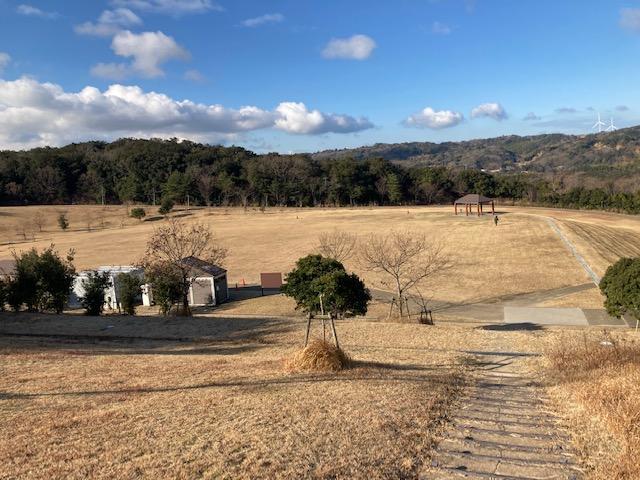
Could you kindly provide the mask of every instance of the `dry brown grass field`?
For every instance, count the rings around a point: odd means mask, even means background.
[[[599,480],[640,478],[640,461],[637,454],[637,447],[640,441],[640,340],[637,334],[619,332],[580,332],[564,333],[548,340],[543,370],[550,385],[550,390],[558,409],[568,421],[574,445],[581,457],[590,479]]]
[[[189,319],[156,316],[153,310],[141,310],[139,317],[108,316],[0,314],[0,458],[0,478],[415,478],[428,462],[437,438],[473,371],[467,363],[468,352],[497,350],[507,343],[514,352],[548,352],[542,359],[531,359],[530,369],[545,374],[558,409],[568,420],[589,475],[600,480],[616,465],[618,478],[633,478],[638,471],[628,446],[637,441],[638,396],[630,397],[638,383],[636,347],[619,341],[613,354],[601,349],[594,363],[591,345],[601,345],[595,333],[583,341],[583,329],[565,330],[548,327],[524,331],[453,324],[428,326],[355,320],[337,322],[342,345],[355,362],[353,368],[334,374],[291,373],[284,365],[301,346],[305,323],[294,319],[294,303],[279,294],[224,304],[216,310],[217,317],[202,315]],[[417,231],[443,243],[456,266],[429,286],[429,293],[436,301],[486,304],[510,297],[588,283],[588,277],[544,218],[551,216],[599,274],[619,256],[634,255],[640,222],[633,217],[600,213],[512,207],[502,209],[498,228],[488,218],[454,216],[448,207],[397,208],[244,210],[238,209],[199,209],[176,213],[188,221],[207,222],[230,252],[227,262],[230,282],[257,283],[261,271],[288,271],[299,257],[314,250],[320,232],[338,229],[357,233],[361,239],[396,228]],[[77,268],[136,262],[143,253],[146,241],[157,222],[128,219],[124,207],[0,207],[0,259],[11,257],[11,252],[54,244],[61,251],[75,249]],[[601,307],[600,293],[594,288],[542,302],[540,306]],[[347,266],[360,274],[371,288],[386,289],[377,278],[350,261]],[[71,229],[61,232],[55,221],[59,211],[67,211]],[[387,306],[373,301],[368,318],[384,318]],[[48,220],[41,230],[32,224],[37,211]],[[252,318],[223,318],[227,314],[244,314]]]
[[[38,331],[45,337],[0,336],[3,373],[0,377],[0,429],[1,478],[412,478],[428,460],[433,442],[456,397],[465,373],[460,348],[468,348],[469,330],[360,322],[337,322],[343,345],[355,362],[354,368],[335,374],[295,374],[285,371],[284,362],[300,345],[304,332],[303,321],[262,320],[54,317],[1,314],[4,332]],[[492,331],[473,334],[473,344],[479,346],[491,339]],[[99,341],[89,335],[111,336]]]
[[[356,233],[363,241],[369,234],[385,232],[390,229],[405,229],[422,232],[435,241],[444,242],[447,252],[454,260],[455,268],[433,282],[428,291],[433,300],[467,303],[485,303],[497,301],[502,297],[588,283],[588,277],[545,221],[544,216],[556,218],[560,226],[600,274],[617,256],[637,253],[636,236],[640,237],[640,222],[629,216],[600,213],[512,207],[502,208],[500,226],[494,228],[489,215],[481,218],[454,216],[448,207],[413,207],[406,208],[306,209],[269,209],[264,213],[257,210],[227,209],[195,209],[178,212],[188,222],[196,221],[208,223],[230,252],[226,265],[231,286],[236,282],[257,283],[261,272],[290,270],[296,259],[315,250],[319,233],[336,229]],[[133,263],[141,259],[147,239],[157,223],[153,221],[142,222],[126,217],[126,207],[69,206],[65,207],[30,207],[0,208],[0,258],[10,258],[12,252],[34,247],[41,248],[53,243],[61,251],[75,249],[77,268],[91,268],[101,265]],[[594,289],[550,305],[594,308],[601,305],[601,297]],[[356,262],[348,262],[348,267],[362,276],[370,287],[387,290],[378,277],[362,270]],[[70,219],[70,229],[62,232],[56,225],[57,214],[64,210]],[[283,309],[269,310],[268,302],[250,302],[256,313],[277,313]],[[40,232],[32,223],[37,211],[48,221]],[[611,240],[619,247],[608,251]],[[154,212],[153,207],[147,207],[150,217]]]

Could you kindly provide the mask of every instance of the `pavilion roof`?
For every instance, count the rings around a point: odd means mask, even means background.
[[[481,204],[490,204],[493,200],[487,197],[477,194],[468,194],[453,202],[456,204],[474,205]]]

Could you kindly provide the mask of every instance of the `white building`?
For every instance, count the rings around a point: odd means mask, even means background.
[[[89,273],[96,271],[100,273],[109,272],[110,284],[105,293],[105,309],[110,310],[119,310],[119,300],[117,294],[118,290],[117,279],[118,275],[124,273],[137,275],[142,281],[143,277],[143,269],[134,266],[126,265],[124,266],[101,266],[94,270],[82,271],[78,273],[74,281],[72,292],[69,299],[69,306],[78,308],[81,306],[80,299],[85,293],[83,283],[88,277]],[[142,290],[140,301],[142,302]]]

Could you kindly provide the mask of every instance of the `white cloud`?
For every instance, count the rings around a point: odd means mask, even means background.
[[[91,68],[90,73],[94,76],[112,80],[121,80],[125,78],[131,74],[131,71],[128,65],[120,63],[98,63]]]
[[[98,64],[92,68],[92,73],[110,78],[122,78],[129,74],[137,74],[150,78],[163,76],[164,72],[161,67],[165,63],[171,60],[190,60],[190,54],[171,37],[166,35],[162,32],[143,32],[138,34],[125,30],[117,33],[113,38],[111,47],[116,55],[132,59],[131,65],[117,64]]]
[[[328,43],[322,52],[323,57],[329,59],[346,59],[363,60],[369,58],[376,46],[376,42],[369,36],[359,34],[346,38],[334,38]]]
[[[368,120],[307,110],[304,104],[283,102],[273,111],[247,106],[235,109],[215,104],[196,103],[189,100],[176,100],[166,95],[154,92],[146,92],[136,86],[111,85],[104,91],[88,86],[78,92],[66,92],[58,85],[40,82],[24,77],[13,81],[0,80],[0,148],[20,149],[48,145],[62,145],[70,142],[91,139],[112,139],[120,137],[190,138],[199,141],[217,141],[255,130],[275,128],[288,132],[314,134],[330,132],[345,133],[366,129],[372,126]]]
[[[50,19],[54,19],[60,17],[59,13],[55,12],[44,11],[39,8],[26,4],[21,4],[16,7],[16,12],[22,15],[29,16],[36,16],[41,18]]]
[[[279,23],[284,21],[284,16],[279,13],[274,13],[272,14],[266,14],[258,17],[247,19],[242,22],[242,25],[246,27],[255,27],[271,23]]]
[[[575,108],[571,107],[560,107],[555,110],[556,113],[561,115],[568,114],[573,114],[577,113],[577,110]]]
[[[136,10],[146,11],[172,15],[193,14],[204,13],[208,11],[222,11],[223,8],[210,0],[111,0],[111,4],[115,6],[124,7]]]
[[[279,118],[275,119],[275,127],[288,133],[303,134],[344,133],[350,133],[372,128],[373,124],[366,118],[356,118],[346,115],[327,114],[316,110],[309,111],[304,103],[288,102],[282,102],[276,109]]]
[[[447,25],[437,21],[432,24],[432,28],[431,30],[433,34],[442,35],[448,35],[452,32],[451,28]]]
[[[407,126],[419,128],[441,129],[453,127],[464,121],[464,117],[462,113],[449,110],[444,110],[436,111],[430,107],[423,108],[423,110],[408,117],[403,123]]]
[[[4,69],[8,66],[11,61],[11,56],[8,54],[4,52],[0,52],[0,75],[3,73]]]
[[[199,71],[194,69],[190,69],[185,72],[183,76],[184,79],[187,80],[197,83],[202,83],[206,82],[206,77]]]
[[[509,117],[503,107],[498,103],[484,103],[472,109],[471,116],[473,118],[491,118],[498,121],[501,121]]]
[[[623,8],[620,13],[620,26],[625,29],[636,32],[640,32],[640,8]]]
[[[530,112],[522,119],[525,121],[536,121],[541,120],[541,117],[535,114],[535,112]]]
[[[112,10],[104,10],[96,23],[88,22],[75,26],[74,29],[78,34],[100,36],[108,37],[114,35],[123,29],[129,27],[138,26],[143,23],[139,16],[127,8],[119,8]]]

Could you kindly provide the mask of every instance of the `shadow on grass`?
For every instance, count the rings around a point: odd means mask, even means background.
[[[398,374],[392,375],[381,374],[380,370],[373,370],[369,373],[358,370],[350,369],[334,374],[313,374],[315,373],[289,375],[260,379],[252,379],[242,378],[200,383],[189,385],[137,387],[128,388],[72,391],[22,393],[6,392],[0,392],[0,401],[15,400],[26,400],[45,397],[65,397],[133,394],[150,394],[193,391],[202,389],[221,388],[230,388],[267,389],[279,386],[291,386],[317,383],[386,382],[406,382],[436,385],[459,385],[463,380],[461,375],[448,372],[437,374],[407,375]]]
[[[120,343],[123,347],[166,342],[176,345],[181,343],[214,344],[256,344],[267,345],[275,343],[278,337],[301,328],[301,323],[286,319],[255,318],[169,317],[147,316],[113,316],[91,317],[76,315],[58,315],[15,313],[4,312],[0,325],[0,337],[21,338],[32,338],[48,342],[39,348],[64,348],[71,343],[84,344],[90,347],[96,344]],[[26,349],[34,345],[25,345]]]
[[[497,324],[480,326],[475,328],[478,330],[493,331],[507,332],[514,331],[542,331],[546,329],[541,325],[528,322],[523,322],[521,323]]]

